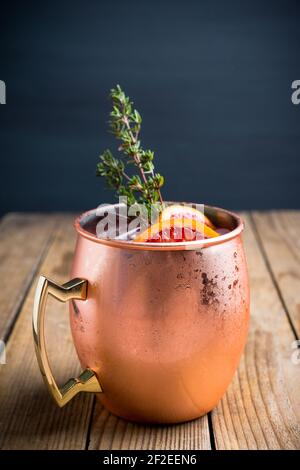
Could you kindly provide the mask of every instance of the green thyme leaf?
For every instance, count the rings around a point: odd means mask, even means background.
[[[154,173],[154,152],[150,150],[143,150],[139,136],[141,129],[142,118],[138,111],[133,108],[133,101],[132,103],[118,84],[110,93],[113,105],[110,115],[110,129],[120,143],[118,150],[123,153],[120,159],[115,158],[112,154],[110,150],[105,150],[100,156],[100,161],[97,165],[96,176],[105,177],[108,187],[115,190],[117,195],[127,196],[129,205],[139,202],[146,204],[148,208],[154,203],[158,202],[163,203],[160,189],[164,183],[164,178],[158,173]],[[139,175],[132,174],[132,167],[138,169]]]

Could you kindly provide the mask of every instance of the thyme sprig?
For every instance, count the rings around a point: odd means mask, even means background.
[[[138,111],[133,108],[133,104],[123,91],[119,85],[110,92],[113,108],[110,114],[110,128],[115,137],[121,142],[118,149],[122,154],[121,158],[115,158],[109,149],[105,150],[100,156],[100,161],[97,165],[97,176],[101,176],[105,178],[109,188],[114,189],[118,195],[127,197],[127,202],[129,206],[135,203],[144,203],[148,208],[153,204],[158,202],[163,203],[160,188],[164,185],[164,180],[163,176],[155,172],[153,162],[154,156],[154,152],[141,146],[140,135],[142,119]],[[138,175],[132,173],[131,164],[140,170]]]

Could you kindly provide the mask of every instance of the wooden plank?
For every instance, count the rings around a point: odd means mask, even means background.
[[[260,241],[266,256],[276,283],[279,289],[286,309],[293,326],[297,338],[300,338],[300,290],[299,286],[300,280],[300,211],[272,211],[267,213],[254,212],[253,217],[254,221],[260,236]]]
[[[0,366],[0,448],[5,449],[85,449],[93,396],[87,394],[78,395],[73,401],[61,410],[52,401],[45,387],[40,374],[35,356],[31,328],[31,318],[35,286],[34,282],[24,303],[7,346],[7,364]],[[59,382],[63,383],[71,376],[77,375],[79,368],[71,337],[68,321],[67,305],[58,302],[53,299],[49,299],[47,310],[47,327],[48,351],[55,374]],[[75,237],[71,218],[65,218],[58,226],[46,256],[41,267],[41,271],[59,282],[68,280]]]
[[[207,415],[201,418],[190,422],[176,425],[163,425],[159,426],[136,424],[118,418],[107,411],[97,400],[90,437],[89,450],[93,450],[97,449],[104,450],[137,450],[141,449],[146,450],[170,450],[179,449],[183,450],[192,449],[211,449]]]
[[[251,291],[251,321],[248,341],[242,361],[233,381],[226,394],[220,403],[212,413],[212,420],[215,440],[217,449],[300,449],[300,380],[299,367],[291,361],[292,344],[294,336],[285,312],[262,255],[249,217],[245,217],[247,228],[244,235],[244,240],[248,263]]]
[[[37,269],[46,250],[54,228],[55,220],[55,216],[47,216],[39,214],[18,214],[15,213],[4,216],[0,225],[0,277],[2,281],[1,287],[0,304],[0,338],[6,341],[27,292],[32,282]]]
[[[252,318],[248,343],[238,371],[232,384],[224,398],[212,414],[214,432],[217,449],[247,448],[252,449],[300,448],[300,416],[299,367],[291,362],[291,346],[294,336],[281,301],[260,251],[251,222],[247,217],[247,228],[245,240],[251,283]],[[0,447],[5,449],[22,448],[42,449],[47,448],[85,448],[91,409],[92,398],[87,395],[77,397],[61,411],[51,402],[40,377],[33,351],[31,332],[31,314],[34,290],[33,286],[23,305],[7,348],[7,365],[0,366]],[[126,422],[111,415],[97,401],[91,433],[90,449],[149,449],[210,448],[207,417],[193,422],[175,426],[144,426]],[[66,305],[53,301],[49,302],[47,327],[48,333],[49,354],[55,367],[56,376],[62,382],[68,377],[77,373],[78,367],[69,331]],[[58,226],[40,270],[61,282],[68,279],[68,270],[74,244],[74,235],[70,220],[66,220]],[[293,301],[295,284],[293,288],[286,286],[283,275],[275,263],[274,275],[291,316],[297,313],[297,301]],[[276,251],[265,248],[272,271]],[[291,222],[290,227],[293,242],[297,246],[297,230]],[[279,257],[282,263],[286,255],[285,251]],[[255,219],[260,234],[262,228]],[[270,232],[265,243],[269,245]],[[297,272],[294,265],[290,272]],[[281,246],[277,239],[276,246]]]

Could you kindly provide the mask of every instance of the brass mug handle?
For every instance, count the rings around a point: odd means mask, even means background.
[[[58,406],[62,407],[80,392],[90,392],[95,393],[102,392],[101,386],[94,372],[88,368],[83,371],[78,378],[70,378],[63,387],[59,388],[52,373],[46,349],[45,340],[44,327],[45,311],[48,294],[63,302],[73,299],[85,300],[87,296],[87,291],[88,281],[83,279],[76,278],[62,285],[58,284],[44,276],[40,276],[36,290],[34,302],[32,324],[36,355],[43,378],[51,394]]]

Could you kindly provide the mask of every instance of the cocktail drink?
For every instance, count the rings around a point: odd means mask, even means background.
[[[141,218],[121,214],[122,204],[105,205],[81,215],[75,222],[77,241],[71,273],[72,280],[61,286],[41,275],[37,290],[33,318],[34,337],[39,364],[47,386],[58,405],[62,406],[80,391],[94,392],[108,410],[121,417],[135,421],[158,423],[174,423],[194,419],[210,411],[219,401],[233,377],[246,341],[249,318],[249,291],[246,264],[242,240],[243,222],[239,216],[226,210],[205,205],[201,207],[184,203],[167,203],[160,200],[158,177],[153,177],[146,189],[146,211]],[[62,389],[55,382],[47,356],[44,334],[44,317],[47,293],[63,301],[70,300],[70,323],[75,347],[84,372],[76,379],[70,379]],[[124,168],[109,157],[104,167],[110,179],[113,168]],[[150,202],[160,204],[155,218],[148,218]],[[125,188],[128,198],[133,196],[129,189]],[[132,204],[127,203],[125,208],[129,210]],[[140,183],[135,179],[135,189]],[[119,182],[115,173],[113,180]]]
[[[75,224],[79,235],[71,276],[89,279],[89,297],[85,302],[75,301],[70,304],[70,318],[73,337],[81,364],[95,371],[104,392],[98,397],[106,407],[115,414],[131,420],[150,422],[179,422],[199,417],[214,407],[224,393],[235,371],[246,340],[249,316],[249,294],[245,258],[241,238],[242,222],[239,217],[223,210],[207,207],[206,212],[215,225],[226,229],[226,234],[193,242],[158,243],[100,239],[94,233],[85,230],[86,215],[82,216]]]

